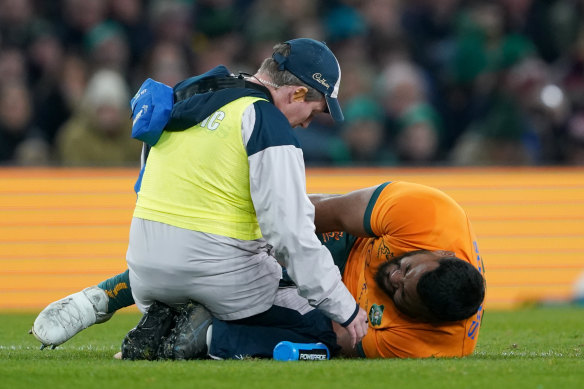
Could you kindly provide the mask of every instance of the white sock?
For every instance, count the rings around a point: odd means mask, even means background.
[[[212,330],[213,326],[211,323],[208,328],[206,334],[206,341],[207,349],[210,350],[211,343],[212,337]]]
[[[206,343],[208,352],[208,356],[213,359],[218,360],[222,360],[223,358],[218,357],[214,356],[209,353],[211,345],[212,335],[212,329],[213,325],[212,324],[208,327],[206,335]]]

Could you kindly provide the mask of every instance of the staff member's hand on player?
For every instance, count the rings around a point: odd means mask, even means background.
[[[350,343],[350,348],[354,348],[357,343],[366,335],[368,328],[367,313],[360,307],[356,316],[345,328],[347,332],[349,344]]]

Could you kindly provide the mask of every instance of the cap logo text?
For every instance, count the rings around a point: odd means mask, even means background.
[[[327,82],[326,79],[323,78],[321,73],[314,73],[312,77],[313,79],[319,83],[327,88],[327,89],[331,87],[330,86]]]

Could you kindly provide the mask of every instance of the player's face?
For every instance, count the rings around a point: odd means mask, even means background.
[[[277,105],[278,107],[286,117],[292,127],[302,127],[306,129],[316,114],[323,113],[326,107],[326,103],[323,96],[322,100],[314,101],[297,101],[293,100],[278,104]],[[286,88],[294,88],[292,87],[283,87]]]
[[[437,268],[439,259],[446,256],[453,256],[452,252],[419,250],[407,253],[402,256],[395,259],[380,266],[376,275],[376,280],[379,287],[386,292],[391,299],[398,310],[407,315],[415,319],[424,319],[428,317],[427,310],[425,306],[422,302],[417,292],[417,285],[419,280],[422,275]]]

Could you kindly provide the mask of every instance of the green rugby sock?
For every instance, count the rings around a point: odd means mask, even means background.
[[[99,283],[97,286],[105,291],[109,297],[108,308],[108,313],[112,313],[122,308],[136,304],[135,303],[131,291],[129,277],[129,270],[126,271]]]

